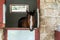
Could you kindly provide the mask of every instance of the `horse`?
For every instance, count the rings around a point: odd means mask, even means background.
[[[26,17],[23,17],[18,20],[18,27],[23,28],[28,28],[32,31],[34,29],[35,21],[36,23],[35,16],[35,10],[32,11],[28,12],[30,11],[26,11],[27,14]]]

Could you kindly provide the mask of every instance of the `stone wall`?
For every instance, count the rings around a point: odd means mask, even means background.
[[[40,27],[40,40],[54,40],[54,30],[56,30],[58,25],[60,24],[60,0],[40,0],[40,11],[41,17],[40,15],[41,19],[40,24],[41,22]]]
[[[3,40],[3,29],[0,29],[0,40]]]

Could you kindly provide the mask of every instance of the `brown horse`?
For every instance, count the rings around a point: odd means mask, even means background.
[[[34,14],[35,16],[35,10],[28,12],[27,10],[27,16],[25,17],[21,17],[23,18],[19,19],[18,23],[18,27],[25,28],[30,28],[30,30],[33,30],[34,28],[35,23],[35,19]]]

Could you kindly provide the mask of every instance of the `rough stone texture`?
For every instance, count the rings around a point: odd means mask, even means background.
[[[3,40],[3,29],[0,29],[0,40]]]
[[[57,17],[57,22],[56,23],[57,25],[60,24],[60,17]]]
[[[57,28],[58,24],[60,24],[60,0],[41,0],[40,3],[40,12],[41,16],[39,17],[41,17],[40,21],[41,19],[40,24],[40,40],[54,40],[54,32]]]
[[[46,0],[44,1],[50,3],[51,1],[51,3],[56,1],[54,0]]]
[[[59,20],[54,17],[43,17],[42,16],[41,20],[40,24],[41,22],[40,29],[41,27],[40,32],[40,40],[54,40],[54,31],[56,28],[56,22],[57,24],[56,20]]]
[[[56,18],[54,17],[48,17],[44,18],[41,18],[41,25],[51,25],[49,26],[54,25],[56,24]]]
[[[40,34],[41,38],[39,39],[44,40],[54,40],[54,31],[51,30],[47,28],[49,27],[41,27],[41,33]]]

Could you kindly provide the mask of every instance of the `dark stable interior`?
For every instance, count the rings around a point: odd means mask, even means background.
[[[18,27],[18,20],[21,18],[26,16],[27,14],[26,12],[22,12],[16,13],[18,12],[14,13],[16,12],[12,13],[12,11],[10,14],[10,6],[9,8],[10,4],[28,4],[29,6],[29,11],[37,10],[37,0],[5,0],[6,2],[5,1],[6,7],[6,22],[5,26],[8,27]],[[35,12],[36,14],[35,13],[35,18],[36,22],[34,26],[37,27],[37,12]]]

